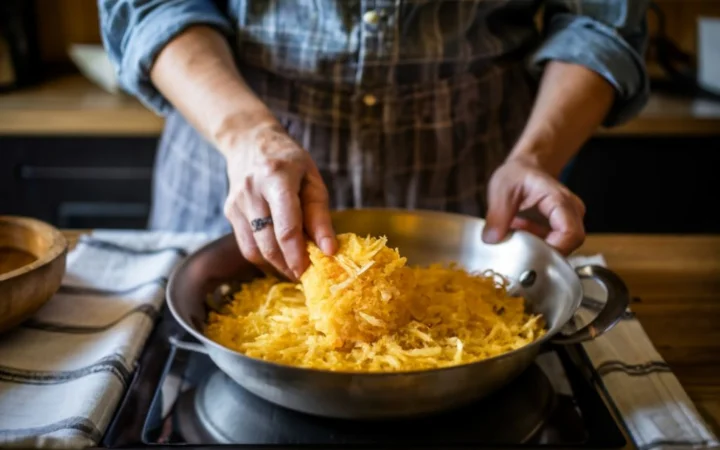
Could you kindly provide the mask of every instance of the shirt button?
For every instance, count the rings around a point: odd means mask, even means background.
[[[363,97],[363,101],[366,106],[371,107],[377,104],[377,99],[374,95],[370,94],[368,94]]]
[[[367,24],[372,26],[376,26],[379,22],[380,18],[380,16],[377,11],[373,10],[372,10],[365,12],[363,16],[363,21]]]

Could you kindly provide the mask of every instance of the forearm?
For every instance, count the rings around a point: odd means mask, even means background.
[[[615,94],[612,86],[598,74],[582,66],[555,61],[550,61],[546,67],[540,85],[540,89],[528,122],[508,159],[517,159],[536,164],[555,177],[559,176],[564,167],[601,124],[613,104]]]
[[[212,28],[202,26],[190,27],[166,45],[156,59],[150,74],[153,84],[200,133],[226,156],[235,147],[234,142],[243,134],[264,123],[273,123],[275,119],[270,111],[245,82],[235,65],[231,51],[223,36]]]

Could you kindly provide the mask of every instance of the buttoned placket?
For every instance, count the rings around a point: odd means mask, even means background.
[[[361,0],[359,13],[361,18],[360,35],[360,48],[358,54],[358,69],[356,77],[356,85],[362,93],[361,98],[363,104],[368,108],[372,108],[378,105],[378,96],[370,90],[385,83],[387,76],[387,67],[376,64],[380,60],[391,59],[394,48],[394,39],[395,35],[394,28],[396,24],[395,11],[400,0]]]
[[[352,132],[356,145],[351,146],[349,159],[360,166],[351,168],[354,183],[361,183],[355,190],[355,201],[365,206],[380,205],[383,201],[383,190],[382,157],[380,149],[382,142],[382,124],[384,108],[383,99],[377,91],[386,89],[384,76],[379,77],[377,64],[367,65],[366,62],[391,57],[394,19],[392,16],[396,0],[361,0],[360,5],[361,28],[360,33],[360,46],[358,72],[356,79],[357,93],[354,104],[355,111]]]

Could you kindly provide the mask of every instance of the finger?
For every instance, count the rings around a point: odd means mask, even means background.
[[[548,236],[551,231],[549,227],[526,218],[521,217],[517,217],[513,219],[511,225],[511,229],[518,230],[523,230],[533,234],[544,240]]]
[[[548,220],[538,209],[536,205],[532,204],[532,198],[525,198],[521,204],[520,209],[516,214],[515,218],[520,218],[544,227],[548,229],[550,228]],[[524,202],[528,202],[531,206],[527,208],[523,208]]]
[[[331,256],[337,251],[337,243],[335,233],[332,224],[329,208],[329,195],[320,175],[315,167],[308,175],[301,192],[301,197],[305,228],[310,237],[326,255]]]
[[[558,195],[554,195],[543,198],[538,205],[538,209],[547,217],[552,231],[546,236],[546,242],[557,249],[561,253],[566,256],[571,253],[583,243],[585,236],[584,225],[575,204],[569,196]]]
[[[518,211],[521,201],[521,188],[515,187],[515,184],[504,178],[500,177],[491,181],[488,191],[488,212],[486,218],[486,224],[483,230],[482,240],[486,243],[493,244],[502,241],[509,231],[511,223],[513,219]]]
[[[236,203],[229,201],[225,208],[226,216],[230,222],[237,242],[243,257],[251,263],[267,274],[274,272],[271,267],[264,258],[256,243],[253,235],[247,220],[240,211]]]
[[[293,272],[289,269],[279,245],[274,231],[275,225],[275,220],[265,199],[260,196],[254,196],[243,209],[249,226],[256,242],[265,260],[267,261],[282,274],[292,280],[295,279]],[[271,218],[272,217],[273,223],[265,225],[259,230],[253,229],[252,225],[253,221]]]
[[[571,194],[575,208],[578,214],[583,219],[586,213],[586,207],[582,199],[574,194]]]
[[[298,194],[299,188],[299,182],[297,187],[291,185],[290,181],[284,180],[274,185],[265,185],[265,195],[273,218],[274,234],[287,268],[293,274],[293,279],[298,280],[309,264],[309,260],[303,230],[303,214]]]

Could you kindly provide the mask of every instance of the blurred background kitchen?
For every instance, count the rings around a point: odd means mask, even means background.
[[[120,91],[101,45],[96,0],[0,0],[0,214],[30,215],[64,228],[145,228],[149,210],[153,159],[163,120]],[[567,170],[563,179],[587,204],[586,228],[588,232],[670,233],[718,233],[720,227],[711,210],[718,204],[720,163],[720,0],[655,0],[648,12],[651,41],[647,57],[654,95],[638,119],[614,130],[599,130]]]

